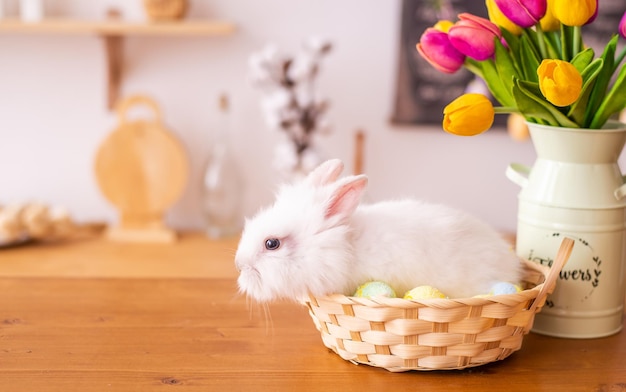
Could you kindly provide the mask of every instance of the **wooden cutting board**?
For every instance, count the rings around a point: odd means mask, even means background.
[[[169,130],[163,125],[161,112],[156,102],[146,96],[136,95],[121,101],[117,110],[119,124],[100,145],[95,158],[95,173],[98,184],[103,194],[120,212],[119,227],[109,227],[107,234],[111,239],[138,242],[172,242],[175,238],[175,233],[166,226],[163,219],[165,211],[179,199],[186,185],[188,174],[188,160],[183,146]],[[147,106],[154,118],[135,120],[128,119],[129,111],[140,105]]]

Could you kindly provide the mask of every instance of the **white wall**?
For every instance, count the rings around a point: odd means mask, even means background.
[[[478,137],[462,138],[448,135],[439,128],[400,128],[389,125],[394,92],[400,0],[224,0],[192,1],[189,17],[212,17],[234,21],[239,29],[233,36],[181,38],[130,37],[125,40],[125,75],[122,94],[145,93],[159,101],[168,125],[186,145],[192,167],[190,183],[182,199],[169,212],[168,221],[177,228],[198,228],[201,224],[197,192],[201,162],[207,150],[206,139],[215,121],[217,94],[226,90],[232,99],[233,135],[249,186],[246,210],[250,212],[271,200],[275,181],[270,164],[272,146],[279,135],[267,130],[259,106],[260,93],[247,83],[248,56],[272,41],[286,51],[296,51],[305,38],[314,35],[328,37],[336,44],[319,77],[319,89],[332,99],[331,118],[336,130],[320,144],[329,157],[342,157],[351,169],[354,130],[361,127],[367,131],[365,168],[370,177],[370,201],[410,195],[452,205],[477,214],[499,229],[515,230],[518,188],[503,176],[509,162],[532,163],[535,157],[531,144],[512,141],[504,132],[492,131]],[[0,38],[0,204],[31,200],[68,207],[76,220],[115,220],[115,211],[100,194],[93,175],[93,159],[97,146],[116,125],[116,116],[106,108],[106,87],[103,42],[96,36],[33,35],[3,34]],[[109,4],[117,4],[129,19],[144,19],[141,2],[47,0],[48,15],[99,18]],[[10,3],[7,12],[15,12],[15,5]]]

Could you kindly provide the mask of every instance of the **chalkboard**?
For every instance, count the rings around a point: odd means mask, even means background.
[[[403,0],[399,55],[399,64],[395,102],[392,122],[407,124],[441,124],[443,116],[443,108],[451,101],[464,93],[469,83],[473,81],[474,75],[464,68],[453,74],[444,74],[434,68],[417,53],[416,46],[422,34],[428,27],[432,27],[437,21],[443,19],[456,21],[459,13],[465,12],[484,17],[488,17],[484,1],[450,0]]]

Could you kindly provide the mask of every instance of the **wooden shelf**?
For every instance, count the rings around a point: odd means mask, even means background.
[[[0,20],[0,33],[70,34],[120,35],[169,36],[216,36],[232,34],[235,30],[235,25],[230,22],[206,20],[186,20],[166,22],[154,22],[126,21],[120,20],[98,21],[60,19],[46,19],[39,22],[30,23],[12,19]]]
[[[236,29],[235,25],[229,22],[212,20],[200,20],[186,19],[179,21],[162,21],[156,22],[126,21],[119,19],[114,19],[98,21],[63,19],[47,19],[37,22],[25,22],[15,19],[2,19],[0,23],[0,34],[35,34],[98,35],[104,40],[107,62],[108,108],[113,109],[119,97],[119,88],[123,78],[123,37],[128,36],[171,36],[175,37],[208,36],[226,36],[234,33]]]

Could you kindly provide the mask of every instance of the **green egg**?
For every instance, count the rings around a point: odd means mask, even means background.
[[[383,297],[395,298],[396,294],[394,290],[387,284],[383,282],[379,281],[370,281],[359,286],[353,295],[356,297],[364,297],[369,298],[382,296]]]

